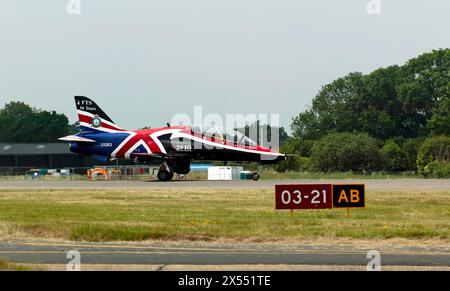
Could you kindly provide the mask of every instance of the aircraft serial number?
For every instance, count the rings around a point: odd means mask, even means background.
[[[179,144],[177,145],[176,146],[176,151],[190,151],[192,150],[192,146],[191,145],[181,144],[181,145]]]

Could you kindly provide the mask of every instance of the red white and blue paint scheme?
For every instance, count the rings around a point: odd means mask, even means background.
[[[257,162],[261,164],[273,164],[285,160],[286,156],[271,149],[258,145],[241,133],[234,131],[224,133],[219,130],[213,130],[201,131],[189,126],[170,126],[158,128],[138,130],[129,130],[123,129],[114,123],[102,109],[91,99],[81,96],[74,96],[79,120],[80,132],[75,135],[66,136],[58,139],[70,143],[70,150],[75,153],[88,156],[105,161],[109,159],[131,159],[136,162],[147,163],[160,163],[160,169],[158,173],[158,180],[163,181],[171,180],[174,174],[187,174],[190,170],[190,161],[195,160],[220,161],[238,161]],[[259,171],[251,175],[254,180],[259,180]]]

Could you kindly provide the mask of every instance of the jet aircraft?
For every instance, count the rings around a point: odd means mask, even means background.
[[[265,164],[274,164],[287,159],[285,155],[266,147],[260,146],[243,134],[235,130],[222,130],[216,127],[205,130],[196,127],[186,126],[170,126],[138,130],[127,130],[120,127],[92,100],[83,96],[75,96],[75,102],[78,115],[80,132],[76,134],[58,138],[62,141],[69,142],[71,151],[78,154],[88,156],[104,161],[111,159],[131,159],[138,163],[144,163],[159,164],[160,166],[157,176],[159,181],[170,181],[175,174],[189,174],[191,161],[196,160],[231,162],[256,162],[260,165],[257,172],[252,173],[252,179],[256,181],[260,178],[261,167]]]

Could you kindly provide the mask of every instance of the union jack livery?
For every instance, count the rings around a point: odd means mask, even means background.
[[[123,129],[114,123],[110,117],[91,99],[81,96],[74,96],[79,120],[80,132],[75,135],[66,136],[58,139],[70,143],[70,150],[75,153],[89,156],[104,161],[111,159],[131,159],[136,162],[147,163],[157,163],[161,165],[158,174],[159,181],[166,181],[171,180],[174,174],[187,174],[190,170],[190,161],[195,160],[222,161],[238,161],[257,162],[261,165],[266,164],[272,164],[285,160],[286,156],[271,149],[258,145],[246,136],[237,131],[222,131],[217,128],[211,128],[204,130],[188,126],[170,126],[152,129],[136,130],[129,130]],[[258,172],[253,173],[252,178],[258,181],[261,167],[260,166]]]

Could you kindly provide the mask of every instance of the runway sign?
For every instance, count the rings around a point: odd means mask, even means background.
[[[365,208],[365,184],[289,184],[287,185],[275,185],[275,199],[276,209],[282,210],[287,209],[315,209],[338,208]]]
[[[365,184],[333,184],[333,207],[338,208],[355,208],[360,207],[365,208]]]
[[[276,209],[319,209],[332,208],[332,184],[300,184],[298,185],[275,185],[275,193]]]

